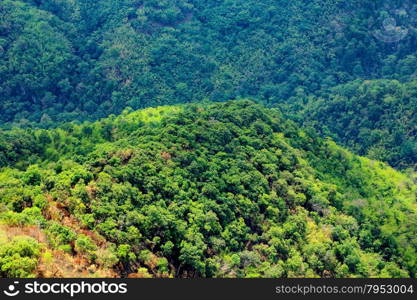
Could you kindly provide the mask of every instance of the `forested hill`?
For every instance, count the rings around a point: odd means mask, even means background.
[[[232,101],[220,104],[169,106],[124,113],[120,116],[81,125],[68,124],[58,129],[3,132],[1,158],[3,165],[0,174],[0,277],[87,277],[91,276],[174,277],[415,277],[417,273],[417,194],[416,175],[400,173],[382,163],[353,155],[330,141],[322,139],[286,120],[276,110],[263,108],[248,101]]]
[[[310,1],[296,0],[230,0],[226,1],[204,0],[1,0],[0,6],[0,127],[23,127],[32,126],[50,128],[63,122],[93,120],[119,113],[128,106],[135,109],[153,106],[208,100],[220,101],[248,97],[269,106],[276,106],[287,113],[295,114],[295,119],[305,120],[305,104],[309,102],[314,110],[308,112],[308,126],[314,125],[322,134],[328,134],[356,153],[383,160],[398,168],[414,167],[417,162],[417,143],[413,137],[415,128],[405,124],[409,117],[415,119],[414,96],[404,119],[398,120],[395,113],[402,104],[401,85],[415,79],[417,66],[416,51],[417,5],[411,0],[388,1],[376,0],[314,0]],[[383,100],[362,95],[362,103],[372,102],[372,109],[344,108],[344,112],[355,115],[346,117],[343,126],[356,123],[355,119],[376,122],[374,127],[362,122],[355,130],[343,133],[335,122],[341,112],[335,112],[333,101],[340,94],[345,95],[353,106],[356,100],[350,96],[352,87],[376,79],[398,80],[399,84],[390,93],[395,99],[382,105],[374,104]],[[329,102],[324,119],[319,108],[324,98]],[[360,144],[360,140],[375,141],[375,145]],[[376,111],[384,120],[372,121]]]
[[[365,155],[371,158],[384,161],[398,168],[404,169],[412,167],[417,168],[417,81],[408,82],[403,84],[395,80],[374,80],[372,81],[356,81],[332,88],[330,93],[326,96],[318,97],[312,97],[308,99],[299,99],[292,103],[298,103],[287,110],[300,123],[308,127],[313,127],[325,136],[330,136],[337,142],[348,147],[357,154]]]

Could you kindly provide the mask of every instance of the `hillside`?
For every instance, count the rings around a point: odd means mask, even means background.
[[[328,140],[323,139],[287,120],[276,109],[268,109],[249,101],[230,101],[220,104],[168,106],[136,111],[124,111],[122,115],[80,125],[67,124],[55,129],[16,129],[2,132],[0,152],[3,166],[0,175],[0,277],[96,277],[343,277],[415,277],[417,273],[417,201],[417,174],[399,172],[382,163],[354,155]]]
[[[395,80],[374,80],[365,82],[357,81],[332,88],[328,95],[295,101],[296,105],[286,111],[296,120],[307,127],[313,127],[324,136],[330,136],[337,142],[347,147],[358,154],[367,156],[373,159],[384,161],[397,168],[401,169],[412,168],[417,169],[417,81],[413,81],[403,84]]]
[[[334,99],[341,94],[355,105],[357,91],[352,93],[352,86],[372,80],[396,80],[402,85],[416,79],[417,5],[411,0],[390,1],[374,0],[347,1],[335,0],[316,0],[312,1],[200,0],[103,0],[94,2],[85,0],[2,0],[0,6],[0,128],[29,127],[53,128],[64,122],[94,120],[120,113],[127,107],[135,109],[200,101],[204,99],[218,101],[246,98],[292,113],[299,120],[305,120],[304,104],[313,99],[308,113],[315,117],[303,125],[312,125],[322,133],[331,136],[355,153],[382,160],[399,169],[414,168],[417,162],[417,145],[414,136],[415,126],[407,129],[407,118],[399,120],[395,113],[402,113],[401,87],[393,93],[394,103],[376,104],[372,113],[385,116],[383,121],[376,120],[376,126],[361,123],[347,133],[340,132],[347,123],[357,123],[347,117],[343,124],[335,124],[341,113],[332,109]],[[358,120],[369,120],[368,112],[359,109],[360,103],[357,107],[345,108],[342,112],[353,113]],[[361,95],[365,102],[382,102],[383,93],[377,97]],[[323,118],[320,106],[324,100],[328,108]],[[412,105],[406,115],[414,119],[415,109]],[[380,136],[388,136],[382,141]]]

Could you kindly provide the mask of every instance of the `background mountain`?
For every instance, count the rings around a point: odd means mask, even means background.
[[[417,148],[417,81],[402,83],[395,80],[380,80],[364,81],[359,80],[332,88],[327,96],[311,97],[306,100],[298,100],[298,104],[290,108],[287,112],[292,113],[294,119],[308,127],[313,127],[323,135],[332,137],[336,141],[347,146],[356,153],[375,159],[385,161],[398,168],[404,169],[408,167],[416,166]]]
[[[0,275],[7,277],[31,276],[52,277],[121,276],[144,277],[415,277],[417,270],[416,207],[417,181],[415,174],[404,175],[382,163],[356,156],[330,142],[298,128],[294,123],[283,119],[278,111],[263,108],[248,101],[233,101],[222,104],[161,107],[123,114],[119,117],[78,126],[70,125],[54,130],[35,130],[30,133],[37,150],[17,158],[14,166],[2,169],[0,176]]]
[[[416,35],[417,7],[414,1],[358,1],[320,0],[308,1],[202,0],[149,0],[145,1],[109,0],[93,1],[81,0],[4,0],[0,4],[0,118],[3,123],[26,126],[31,123],[44,127],[54,126],[57,122],[92,120],[119,113],[126,107],[136,109],[151,106],[199,101],[205,99],[216,101],[245,97],[292,112],[303,119],[299,112],[308,99],[320,98],[332,103],[335,87],[341,95],[351,94],[349,87],[376,79],[388,79],[406,83],[415,78],[417,65],[416,53],[417,45]],[[364,139],[371,141],[383,131],[387,140],[377,142],[377,146],[358,145],[358,133],[342,133],[331,130],[330,135],[354,151],[382,159],[399,168],[413,167],[417,161],[417,149],[413,124],[404,130],[406,119],[398,120],[392,113],[403,100],[400,96],[392,103],[386,103],[377,110],[378,115],[391,124],[387,127],[380,121],[374,129],[365,124],[356,128]],[[322,124],[321,112],[312,112],[315,124]],[[368,119],[367,111],[355,110],[358,119]],[[402,92],[401,83],[394,88],[390,93],[396,96]],[[363,103],[383,100],[363,95]],[[414,117],[415,109],[407,104],[407,116]],[[339,118],[340,111],[330,115],[327,123]],[[319,131],[328,132],[319,125]]]

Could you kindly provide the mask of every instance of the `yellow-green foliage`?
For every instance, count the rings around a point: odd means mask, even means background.
[[[0,231],[0,271],[1,277],[16,278],[27,278],[35,276],[34,272],[36,268],[41,251],[41,246],[35,239],[25,236],[16,236],[10,239],[7,237],[7,233]]]
[[[116,118],[116,122],[122,122],[120,123],[126,122],[139,123],[143,122],[144,123],[159,123],[164,117],[168,117],[180,112],[183,110],[182,106],[159,106],[157,107],[144,109],[133,112],[127,110],[122,113],[122,115]]]
[[[65,126],[42,133],[45,149],[58,145],[59,155],[50,159],[44,152],[37,162],[20,171],[5,167],[0,174],[0,220],[7,225],[40,225],[51,250],[80,255],[90,263],[109,268],[117,264],[118,270],[140,277],[204,276],[209,277],[399,277],[417,276],[416,235],[417,223],[415,174],[401,173],[382,163],[354,155],[328,140],[321,139],[283,119],[277,111],[266,109],[249,101],[231,101],[221,104],[153,108],[113,117],[89,124]]]

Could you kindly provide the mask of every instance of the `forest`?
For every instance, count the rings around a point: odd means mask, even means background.
[[[410,0],[385,1],[379,0],[316,0],[310,1],[202,0],[103,0],[93,2],[86,0],[5,0],[0,3],[0,103],[2,127],[37,127],[50,128],[64,122],[94,120],[120,113],[127,107],[134,109],[207,100],[216,101],[249,98],[304,120],[304,105],[311,99],[322,99],[330,106],[341,97],[355,105],[358,95],[351,95],[358,85],[370,86],[369,90],[374,96],[362,95],[362,103],[375,102],[388,95],[399,101],[385,101],[384,105],[373,103],[372,111],[344,108],[359,119],[369,119],[370,114],[383,117],[372,126],[365,124],[356,126],[358,132],[341,133],[337,130],[328,133],[326,129],[342,111],[333,113],[324,121],[320,112],[313,111],[310,122],[324,125],[318,129],[356,153],[379,159],[401,169],[413,167],[417,161],[417,146],[415,138],[415,124],[403,125],[408,119],[415,120],[414,97],[405,104],[406,114],[404,121],[395,117],[404,90],[412,93],[417,67],[417,4]],[[376,141],[374,146],[360,144],[360,136]],[[388,90],[381,83],[381,79],[393,81]]]
[[[382,163],[354,155],[314,133],[299,128],[294,122],[283,119],[278,110],[264,108],[246,99],[218,104],[168,106],[131,112],[126,111],[120,116],[80,125],[68,125],[52,130],[37,129],[28,133],[33,139],[24,144],[11,139],[15,152],[0,174],[1,221],[3,234],[0,250],[1,275],[9,277],[22,276],[64,276],[197,277],[408,277],[417,275],[416,231],[417,213],[417,177],[415,173],[404,174]]]
[[[0,5],[0,277],[14,278],[25,277],[239,278],[316,277],[320,278],[417,277],[417,4],[411,0],[384,1],[380,0],[263,0],[1,0]]]

